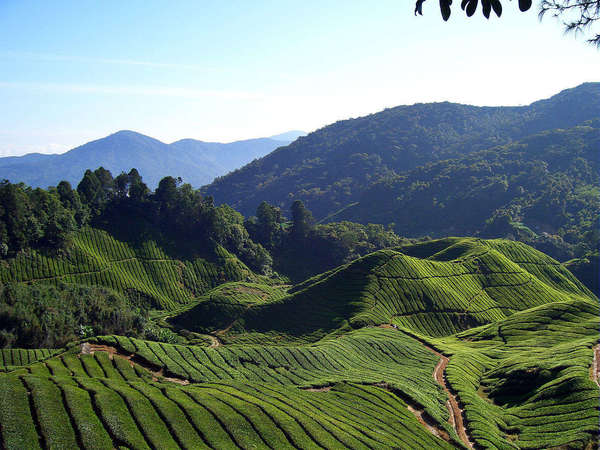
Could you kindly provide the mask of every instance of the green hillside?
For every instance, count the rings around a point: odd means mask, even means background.
[[[506,448],[507,440],[516,448],[546,448],[569,444],[566,448],[596,448],[588,443],[590,436],[598,436],[598,383],[597,360],[592,364],[593,347],[597,350],[600,322],[598,304],[576,300],[548,304],[515,314],[508,318],[486,326],[461,333],[439,345],[452,355],[446,373],[448,380],[455,388],[462,401],[473,436],[483,446],[490,448]]]
[[[50,257],[31,250],[4,264],[2,275],[32,286],[53,286],[77,276],[77,282],[95,283],[125,295],[132,290],[153,299],[156,319],[170,322],[181,343],[174,344],[121,335],[92,336],[57,349],[3,349],[0,353],[0,447],[8,449],[35,448],[137,449],[156,448],[520,448],[592,448],[597,444],[599,412],[597,408],[600,354],[597,344],[600,318],[599,300],[557,261],[522,243],[499,239],[447,238],[381,250],[292,286],[254,275],[234,257],[222,251],[213,261],[173,261],[151,240],[140,246],[113,239],[106,232],[88,228],[78,233],[63,255]],[[185,282],[190,274],[196,275],[196,285]],[[216,276],[207,267],[221,270]]]
[[[597,406],[598,386],[591,380],[592,347],[597,341],[599,307],[590,301],[576,300],[546,304],[514,315],[499,322],[425,344],[403,332],[389,328],[365,328],[307,346],[238,345],[212,348],[164,344],[114,336],[97,337],[93,341],[0,375],[0,409],[2,441],[6,448],[82,447],[87,448],[318,448],[450,448],[472,443],[479,448],[592,448],[599,418]],[[447,408],[453,401],[465,410]],[[447,379],[432,376],[442,369]]]
[[[458,234],[471,235],[478,232],[485,236],[499,237],[511,235],[563,260],[571,259],[574,253],[593,249],[598,247],[597,229],[600,212],[600,170],[597,154],[600,143],[600,120],[596,119],[578,127],[544,132],[510,144],[469,154],[458,159],[447,160],[424,166],[374,184],[365,191],[355,205],[340,212],[331,220],[374,221],[381,223],[394,223],[397,232],[407,236]]]
[[[600,105],[600,83],[585,83],[575,88],[566,90],[548,99],[520,107],[478,107],[445,102],[396,107],[363,117],[336,122],[273,152],[215,181],[202,190],[220,203],[227,203],[246,216],[253,214],[262,200],[286,209],[293,200],[301,200],[319,220],[361,199],[363,192],[376,182],[400,175],[417,167],[504,145],[548,130],[567,129],[599,117]],[[360,221],[382,223],[373,217],[362,216]]]
[[[404,247],[376,252],[295,286],[288,296],[265,303],[259,303],[237,310],[238,319],[231,323],[230,332],[224,338],[227,342],[254,341],[253,333],[265,333],[266,340],[276,332],[290,339],[313,340],[334,332],[339,333],[362,327],[391,323],[415,333],[430,336],[445,336],[473,327],[501,320],[516,312],[547,303],[577,298],[595,302],[595,296],[555,260],[521,243],[502,240],[482,240],[471,238],[448,238]],[[191,309],[172,319],[173,324],[183,324],[190,329],[205,331],[202,320],[193,321],[198,309]]]
[[[139,245],[117,240],[105,231],[92,228],[86,228],[73,234],[71,238],[71,245],[64,251],[53,255],[46,252],[30,249],[0,263],[0,283],[71,283],[92,286],[102,286],[123,294],[132,300],[144,303],[147,307],[170,309],[189,302],[215,286],[226,281],[237,281],[257,278],[247,267],[234,256],[221,247],[217,247],[217,251],[210,260],[199,258],[183,261],[172,258],[152,240],[143,242]]]

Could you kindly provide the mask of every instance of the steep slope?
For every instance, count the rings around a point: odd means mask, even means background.
[[[258,344],[211,347],[165,344],[121,336],[100,336],[58,351],[15,351],[0,353],[0,397],[1,441],[5,448],[39,447],[148,448],[411,448],[594,448],[597,444],[598,350],[599,309],[597,300],[573,297],[517,312],[493,323],[439,339],[417,337],[387,325],[353,330],[306,345]],[[453,245],[436,240],[410,249],[411,253],[431,261],[457,261],[454,256],[469,258],[481,250],[456,239]],[[487,243],[489,250],[516,258],[537,257],[522,264],[540,265],[540,278],[556,276],[535,254],[525,254],[523,248],[497,241]]]
[[[538,234],[545,233],[556,234],[558,230],[573,244],[597,226],[594,221],[600,214],[600,166],[598,162],[598,150],[600,146],[600,118],[574,128],[548,131],[502,146],[427,165],[377,183],[365,190],[356,204],[334,216],[330,220],[349,220],[361,222],[395,223],[396,231],[406,236],[459,234],[468,235],[486,229],[486,222],[498,215],[506,215],[510,221],[517,222]],[[497,223],[495,233],[519,233],[506,225],[502,230]]]
[[[450,237],[378,252],[294,286],[291,295],[283,296],[286,286],[267,286],[245,282],[228,283],[205,292],[204,303],[249,305],[220,345],[187,345],[148,341],[120,335],[97,336],[56,349],[13,349],[0,351],[0,445],[4,448],[201,448],[259,448],[264,449],[333,448],[524,448],[595,448],[598,442],[599,302],[568,271],[551,258],[518,242]],[[128,256],[126,246],[109,240],[94,231],[79,247],[106,248],[105,255]],[[142,250],[157,259],[161,256],[149,247],[135,250],[130,259],[140,259]],[[34,258],[29,266],[42,271],[51,264]],[[208,311],[194,307],[184,313],[189,319]],[[22,266],[11,266],[11,272],[24,276]],[[178,285],[182,280],[167,278],[168,285]],[[299,339],[285,342],[294,332]]]
[[[550,302],[577,298],[595,301],[595,296],[571,274],[553,259],[521,243],[501,240],[480,240],[469,238],[448,238],[391,250],[384,250],[376,252],[295,286],[288,296],[237,310],[237,319],[223,338],[227,342],[255,342],[254,333],[268,333],[259,339],[269,339],[274,333],[277,339],[312,341],[329,333],[382,324],[391,323],[415,333],[432,336],[445,336],[476,326],[504,319],[515,312]],[[202,309],[193,308],[172,319],[172,323],[186,326],[191,330],[204,331],[203,318],[193,319]]]
[[[317,218],[322,218],[357,200],[366,188],[381,178],[395,175],[428,163],[461,156],[471,152],[509,143],[535,133],[557,128],[568,128],[599,116],[600,106],[600,83],[587,83],[565,91],[551,98],[522,107],[479,107],[448,103],[418,104],[393,108],[364,117],[338,122],[310,134],[214,182],[205,188],[205,192],[215,197],[216,201],[230,204],[245,215],[254,214],[257,205],[264,200],[286,209],[293,200],[301,199]]]
[[[160,179],[167,175],[180,176],[187,182],[197,187],[206,184],[215,178],[268,153],[278,147],[291,142],[264,138],[227,143],[209,143],[191,139],[181,140],[169,145],[144,135],[130,131],[121,131],[107,137],[87,143],[64,154],[54,155],[31,154],[20,157],[0,158],[0,170],[2,177],[14,182],[23,182],[35,187],[45,187],[56,184],[63,179],[75,185],[80,181],[86,169],[94,169],[102,165],[116,176],[123,171],[127,172],[134,167],[143,175],[146,182],[151,188],[156,187]]]

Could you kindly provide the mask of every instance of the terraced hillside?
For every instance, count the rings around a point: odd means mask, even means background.
[[[170,344],[114,335],[93,337],[57,350],[4,350],[0,355],[0,448],[128,448],[135,449],[158,448],[334,448],[595,448],[598,442],[599,346],[600,309],[597,299],[557,262],[525,245],[507,241],[452,238],[381,251],[291,287],[238,281],[222,284],[204,292],[199,298],[171,312],[173,324],[213,335],[217,343],[201,345]]]
[[[39,283],[49,283],[56,284],[61,282],[106,287],[125,294],[130,298],[139,299],[148,305],[157,308],[172,309],[178,305],[185,304],[221,283],[226,281],[253,280],[257,278],[240,260],[219,246],[211,261],[201,258],[183,261],[175,259],[169,255],[152,240],[136,245],[117,240],[105,231],[92,228],[88,228],[73,234],[72,244],[66,251],[56,255],[49,255],[30,249],[0,263],[0,282]]]
[[[597,435],[599,428],[598,399],[598,344],[600,320],[598,304],[579,300],[551,303],[519,313],[490,325],[461,333],[439,345],[452,355],[446,373],[447,379],[455,388],[462,401],[472,437],[482,446],[493,448],[506,446],[506,441],[519,448],[547,448],[570,443],[568,448],[586,448],[590,436]]]
[[[395,330],[362,330],[340,342],[325,343],[318,348],[204,348],[152,343],[119,337],[105,337],[97,340],[117,347],[88,346],[81,355],[78,346],[58,356],[2,376],[0,410],[3,444],[10,449],[25,445],[34,448],[108,448],[121,446],[132,448],[387,448],[451,447],[448,443],[422,425],[411,410],[422,409],[410,396],[402,397],[392,394],[380,380],[387,377],[392,385],[401,386],[421,400],[442,425],[434,431],[454,443],[458,439],[448,422],[443,393],[430,376],[437,359],[415,341]],[[412,377],[397,370],[400,366],[412,368]],[[378,350],[385,350],[388,356],[381,360]],[[380,349],[371,348],[372,343],[380,345]]]
[[[283,335],[290,339],[312,341],[333,332],[339,333],[358,328],[386,323],[392,323],[411,332],[428,336],[445,336],[476,326],[501,320],[516,312],[547,303],[575,298],[587,299],[594,298],[593,294],[555,260],[521,243],[502,240],[482,240],[471,238],[448,238],[396,249],[379,251],[309,280],[293,288],[290,295],[268,303],[256,304],[239,311],[239,319],[223,339],[231,343],[248,342],[269,338],[275,331],[278,339]],[[172,319],[174,324],[184,324],[188,329],[203,330],[202,321],[194,321],[195,308]]]

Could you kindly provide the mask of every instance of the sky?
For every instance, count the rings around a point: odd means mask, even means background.
[[[480,105],[519,105],[545,98],[586,81],[600,81],[600,50],[585,43],[583,38],[564,34],[561,24],[551,17],[538,21],[536,5],[527,13],[518,12],[517,1],[503,0],[504,12],[501,18],[484,19],[479,10],[473,18],[466,18],[455,0],[450,21],[442,22],[437,1],[425,1],[423,17],[415,17],[413,0],[302,0],[162,0],[52,0],[0,0],[0,157],[34,152],[58,153],[127,128],[168,142],[184,138],[223,142],[266,136],[297,129],[309,132],[339,120],[366,115],[393,106],[423,102],[448,101]]]

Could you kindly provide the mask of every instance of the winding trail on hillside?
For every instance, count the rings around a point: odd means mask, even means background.
[[[433,378],[444,390],[448,398],[446,404],[450,414],[449,421],[464,445],[472,449],[477,448],[470,437],[466,428],[463,410],[459,406],[457,394],[449,387],[445,375],[446,368],[449,362],[449,358],[445,356],[433,348],[421,339],[411,335],[416,340],[420,342],[427,350],[440,358],[433,372]],[[422,417],[422,411],[414,411],[409,408],[417,417],[421,423],[425,425],[430,431],[439,436],[437,432],[433,431],[431,424],[425,424]],[[388,324],[381,324],[380,328],[392,328],[397,329],[394,325]]]
[[[600,387],[600,344],[593,347],[593,360],[591,373],[590,375],[593,381]]]
[[[427,345],[423,343],[424,346],[431,352],[440,357],[440,360],[434,369],[433,376],[436,381],[445,391],[448,397],[447,406],[450,413],[450,421],[461,440],[468,448],[476,448],[468,433],[464,423],[463,410],[459,407],[457,395],[452,392],[448,386],[445,376],[445,370],[449,362],[449,358],[443,355]]]

